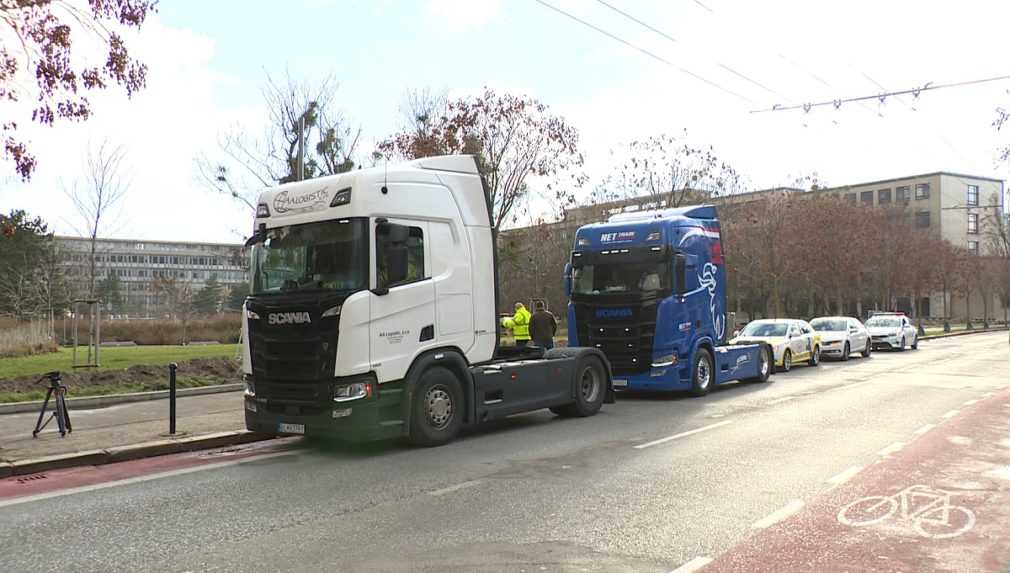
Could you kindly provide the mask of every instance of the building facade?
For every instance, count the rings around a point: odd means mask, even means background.
[[[118,313],[130,316],[145,317],[158,316],[164,312],[162,296],[155,285],[158,278],[168,278],[187,283],[194,292],[203,288],[212,277],[223,287],[247,284],[249,264],[247,253],[242,244],[131,240],[127,239],[97,239],[95,280],[96,286],[113,273],[119,280],[122,303]],[[91,245],[88,238],[56,236],[54,240],[69,284],[75,297],[84,298],[88,292],[88,269]]]

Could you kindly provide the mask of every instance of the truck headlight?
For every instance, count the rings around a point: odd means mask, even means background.
[[[336,317],[340,316],[341,310],[341,305],[337,305],[327,310],[322,313],[321,318]]]
[[[344,402],[351,401],[372,396],[372,382],[360,382],[337,386],[334,392],[334,402]]]
[[[247,308],[245,311],[245,314],[247,318],[252,320],[256,320],[260,319],[260,316],[255,312]]]
[[[678,361],[678,358],[676,354],[670,354],[668,355],[661,356],[654,358],[654,359],[651,365],[654,368],[661,368],[676,365]]]

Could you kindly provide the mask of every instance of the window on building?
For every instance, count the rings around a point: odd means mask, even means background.
[[[892,196],[891,189],[882,189],[878,191],[878,204],[883,205],[891,203]]]
[[[969,240],[967,244],[968,244],[968,249],[971,254],[975,255],[979,255],[979,241]]]
[[[918,200],[924,199],[928,199],[930,195],[930,187],[928,183],[920,183],[915,185],[915,198]]]
[[[393,249],[397,248],[383,235],[376,234],[376,248],[377,256],[376,260],[378,280],[377,284],[378,288],[387,288],[419,280],[425,278],[423,239],[423,231],[418,227],[409,227],[409,232],[406,244],[407,270],[406,275],[398,280],[392,281],[387,278],[387,271]]]
[[[854,193],[849,193],[845,195],[845,199],[850,203],[855,204],[857,201],[857,195]]]
[[[967,206],[978,206],[979,202],[979,187],[976,185],[968,185],[967,192]]]
[[[968,213],[968,234],[978,234],[978,214],[974,213]]]
[[[915,218],[915,224],[917,228],[928,228],[930,225],[930,211],[921,211],[916,213]]]
[[[899,203],[908,203],[910,199],[910,186],[900,186],[896,188],[896,201]]]
[[[860,201],[865,205],[872,206],[874,202],[874,191],[865,191],[860,193]]]

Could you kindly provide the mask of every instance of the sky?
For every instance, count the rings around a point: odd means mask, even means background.
[[[534,96],[578,128],[591,186],[613,171],[619,151],[631,141],[665,133],[683,136],[693,145],[710,145],[745,177],[751,190],[789,184],[798,176],[815,173],[823,183],[841,185],[941,170],[1007,179],[1007,166],[998,162],[997,148],[1010,142],[1010,135],[992,128],[998,106],[1010,107],[1010,81],[923,92],[918,95],[792,111],[751,113],[778,105],[794,105],[1010,74],[1003,41],[1010,3],[985,1],[931,2],[853,0],[848,2],[709,0],[542,0],[633,45],[627,45],[556,12],[536,0],[287,0],[283,3],[254,0],[164,0],[128,45],[149,67],[147,88],[130,99],[115,90],[93,94],[94,115],[87,123],[29,127],[23,131],[39,158],[38,170],[29,184],[10,176],[11,163],[0,164],[0,212],[20,208],[45,218],[59,234],[77,234],[80,225],[65,192],[81,179],[87,145],[106,140],[125,149],[124,173],[131,186],[107,235],[123,238],[236,242],[249,232],[252,217],[243,205],[207,189],[198,178],[194,158],[215,155],[220,137],[236,128],[260,134],[266,121],[261,91],[266,72],[312,81],[331,75],[340,83],[335,103],[351,125],[362,129],[361,158],[403,123],[399,107],[408,89],[429,88],[458,96],[476,93],[484,86]],[[529,218],[551,208],[534,193]],[[659,31],[653,31],[608,7],[607,3]]]

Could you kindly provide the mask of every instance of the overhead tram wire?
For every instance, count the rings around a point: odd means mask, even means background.
[[[1010,75],[999,76],[944,84],[935,84],[928,82],[920,87],[869,95],[860,96],[785,106],[777,104],[770,108],[753,110],[749,113],[761,113],[802,109],[806,112],[816,107],[833,106],[838,109],[845,103],[862,102],[875,99],[883,102],[886,98],[912,94],[914,98],[918,98],[921,93],[934,90],[968,86],[999,81],[1010,80]]]
[[[698,80],[725,93],[752,104],[756,103],[749,98],[722,86],[708,79],[682,67],[646,49],[636,45],[597,26],[557,7],[543,0],[533,0],[543,6],[583,25],[620,43],[652,58],[682,73]]]
[[[659,35],[673,43],[679,43],[676,39],[667,33],[616,7],[604,0],[597,0],[597,2],[611,10]],[[778,97],[785,99],[790,99],[785,96],[771,89],[754,79],[722,63],[717,63],[720,67],[742,79]],[[711,12],[712,11],[703,5],[702,6]]]

